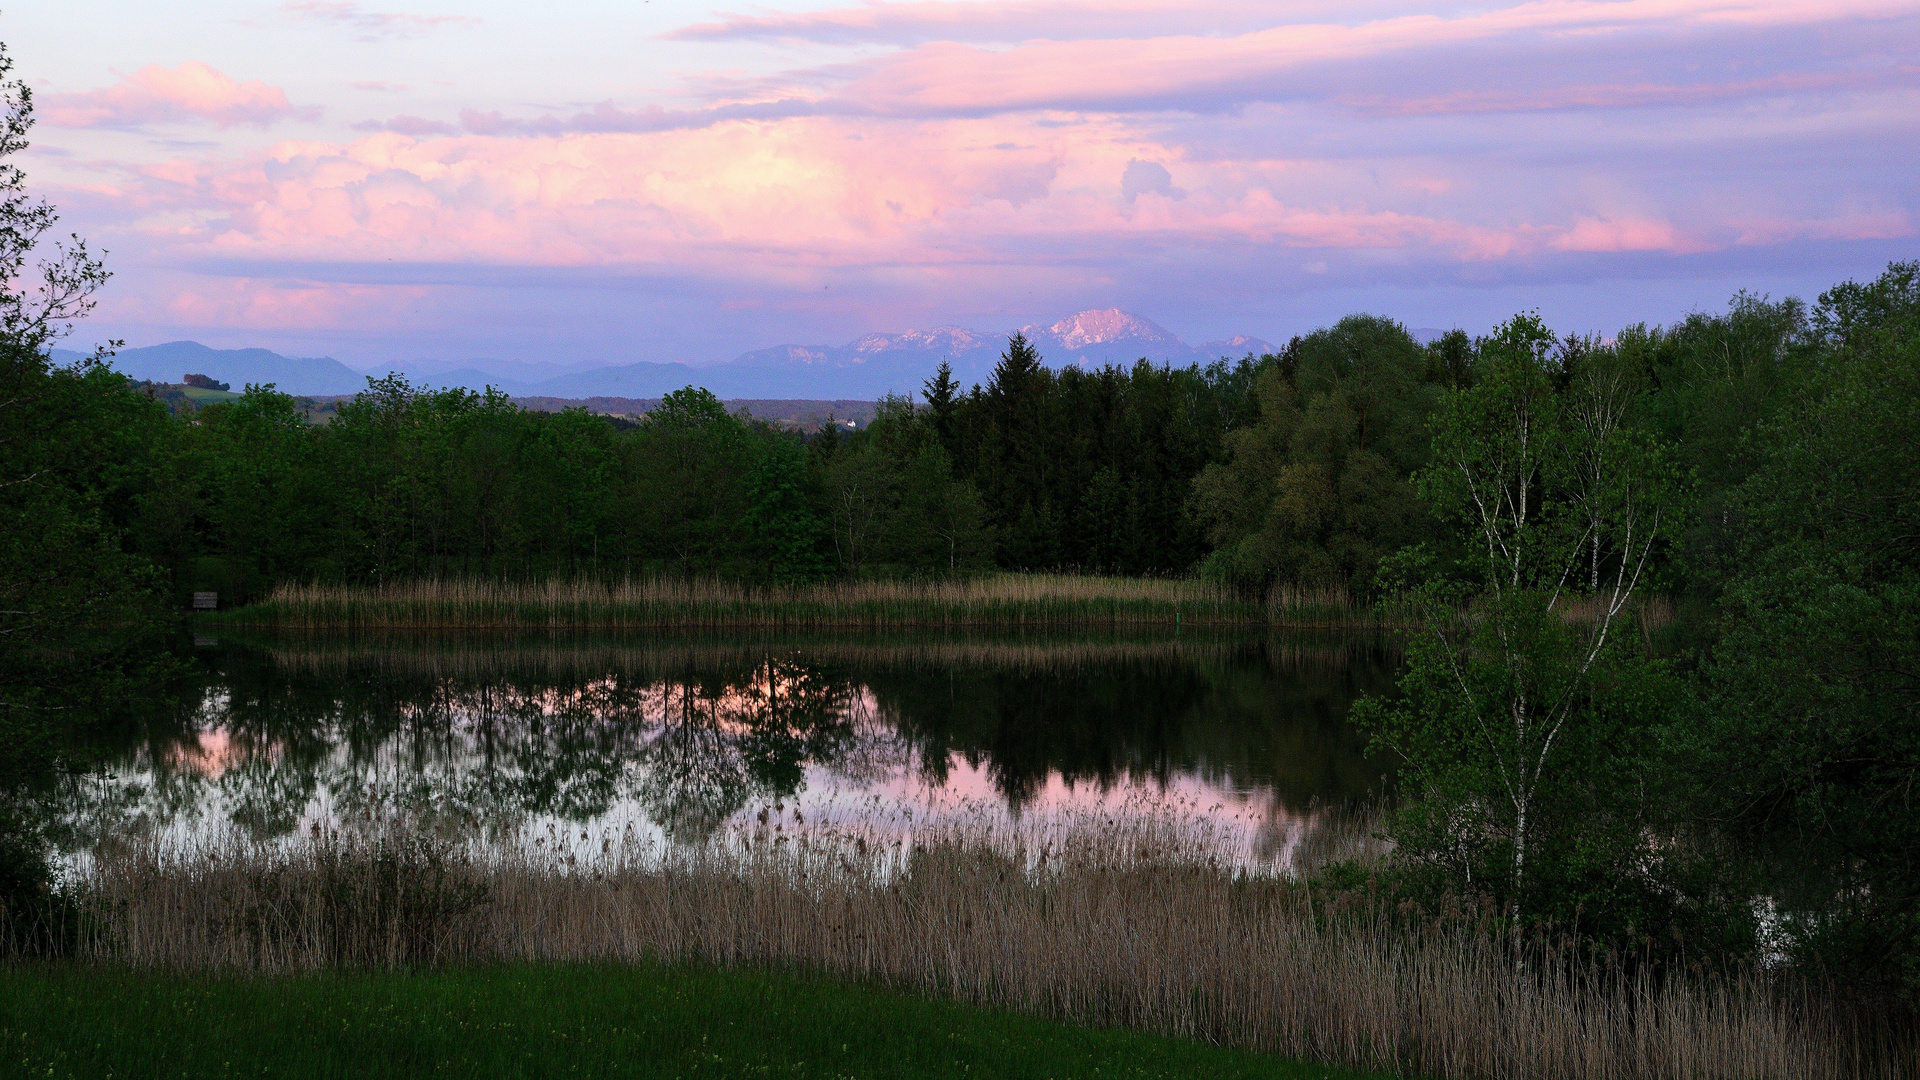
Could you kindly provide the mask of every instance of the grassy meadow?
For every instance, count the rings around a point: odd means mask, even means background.
[[[415,581],[382,588],[283,584],[258,603],[201,617],[218,624],[304,630],[543,629],[920,628],[1009,627],[1062,629],[1132,627],[1281,626],[1307,628],[1375,627],[1386,619],[1376,608],[1357,604],[1342,590],[1279,590],[1260,602],[1222,585],[1181,578],[1139,578],[1010,573],[973,578],[847,581],[796,587],[759,587],[711,579],[631,578],[613,583],[583,579],[522,583],[472,579]]]
[[[1083,1028],[789,972],[742,972],[692,966],[520,965],[421,971],[331,972],[293,976],[174,974],[107,967],[35,967],[16,970],[0,983],[0,1074],[55,1078],[207,1077],[354,1078],[415,1077],[852,1078],[1098,1078],[1102,1080],[1365,1080],[1366,1074],[1132,1032]]]

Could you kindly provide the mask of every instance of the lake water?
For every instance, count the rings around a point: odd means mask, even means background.
[[[1397,657],[1385,641],[1318,636],[927,636],[691,639],[409,635],[199,640],[196,651],[208,674],[198,694],[168,722],[123,733],[108,775],[73,787],[60,839],[76,855],[104,838],[146,838],[173,845],[238,834],[262,841],[397,817],[486,841],[536,835],[591,859],[616,833],[670,845],[700,844],[742,829],[859,831],[882,840],[959,826],[1172,817],[1205,826],[1232,861],[1284,870],[1303,842],[1379,792],[1383,773],[1345,717],[1359,694],[1387,690]]]

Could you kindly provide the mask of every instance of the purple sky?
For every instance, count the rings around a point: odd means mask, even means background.
[[[108,249],[116,277],[72,346],[116,336],[138,346],[179,338],[348,359],[720,360],[752,348],[951,323],[993,329],[1117,305],[1197,342],[1242,332],[1276,340],[1362,309],[1424,327],[1485,327],[1529,307],[1563,330],[1600,331],[1722,307],[1735,289],[1805,296],[1920,253],[1920,5],[1882,0],[1560,0],[1472,5],[1184,0],[778,4],[727,11],[676,1],[366,7],[350,2],[156,4],[20,0],[0,12],[0,36],[35,95],[40,122],[24,166],[70,227]]]

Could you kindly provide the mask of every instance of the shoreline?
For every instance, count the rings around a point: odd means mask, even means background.
[[[712,580],[646,579],[504,583],[466,579],[423,581],[387,587],[278,586],[265,600],[226,611],[194,613],[192,625],[291,631],[518,631],[695,629],[916,630],[1165,628],[1384,632],[1407,624],[1334,592],[1277,592],[1262,603],[1217,586],[1192,580],[1007,574],[971,579],[844,582],[800,587],[753,587]]]

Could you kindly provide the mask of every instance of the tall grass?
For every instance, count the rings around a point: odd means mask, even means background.
[[[280,585],[263,602],[205,618],[229,625],[338,630],[447,629],[821,628],[1050,627],[1282,625],[1339,627],[1378,625],[1381,615],[1338,590],[1276,590],[1265,602],[1249,599],[1227,587],[1189,579],[1097,577],[1047,574],[1004,574],[980,578],[850,581],[796,587],[754,586],[710,579],[630,578],[615,583],[584,579],[528,583],[467,579],[417,581],[383,587]]]
[[[1752,970],[1654,978],[1542,943],[1517,967],[1487,913],[1468,909],[1422,917],[1377,898],[1332,897],[1287,880],[1228,872],[1182,829],[1132,821],[1043,834],[959,828],[882,848],[853,833],[783,832],[778,822],[752,824],[701,848],[659,847],[628,837],[551,836],[485,850],[403,833],[317,834],[277,846],[236,840],[185,850],[150,845],[98,854],[79,882],[108,928],[90,948],[99,959],[174,970],[298,971],[338,967],[505,961],[656,961],[803,969],[1081,1023],[1119,1026],[1320,1061],[1445,1078],[1820,1078],[1860,1075],[1846,1023],[1805,987]]]
[[[633,674],[677,674],[693,668],[740,667],[763,662],[768,655],[801,650],[810,662],[863,668],[904,668],[944,674],[958,667],[1055,673],[1079,667],[1146,662],[1225,663],[1257,640],[1272,661],[1292,669],[1335,674],[1393,652],[1390,640],[1377,635],[1289,633],[1255,638],[1239,627],[1175,636],[1148,627],[1080,634],[931,633],[868,633],[827,630],[798,632],[774,628],[765,631],[646,636],[540,632],[435,632],[409,631],[327,634],[238,631],[235,640],[261,648],[282,668],[314,674],[336,674],[345,666],[410,674],[476,678],[508,672],[535,672],[548,677],[597,678],[611,671]]]

